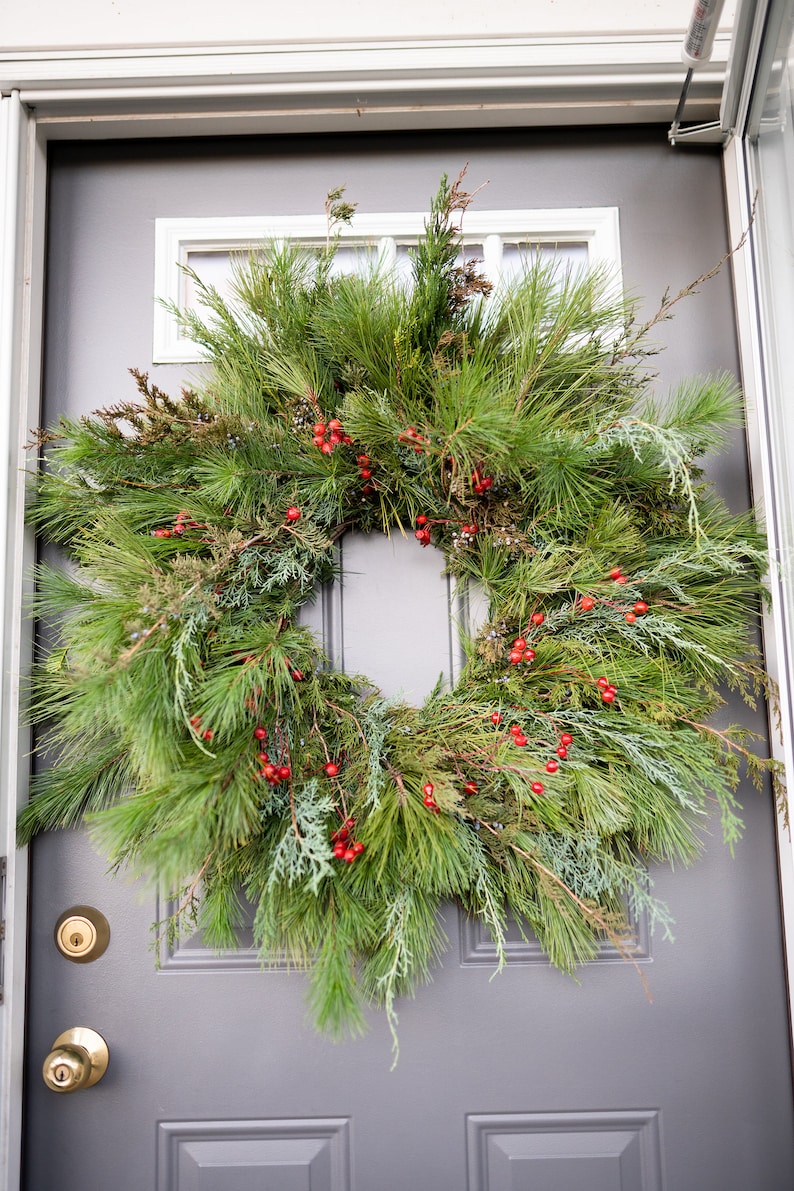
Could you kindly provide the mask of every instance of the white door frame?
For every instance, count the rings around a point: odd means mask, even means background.
[[[5,935],[0,980],[4,988],[0,1024],[0,1191],[17,1191],[19,1186],[27,896],[27,856],[14,850],[14,820],[27,788],[27,741],[19,723],[19,674],[25,670],[31,649],[30,628],[19,613],[34,551],[23,521],[25,440],[39,419],[48,144],[49,140],[279,133],[667,122],[671,119],[683,80],[679,35],[658,36],[459,39],[260,47],[183,47],[0,54],[0,536],[0,714],[0,854],[8,857],[4,888]],[[711,64],[698,71],[688,100],[687,119],[704,122],[717,116],[729,43],[720,37]],[[781,836],[784,907],[790,924],[794,919],[794,872],[790,841]],[[756,478],[757,496],[774,501],[772,482],[762,471]],[[769,627],[770,656],[786,653],[774,620]],[[739,182],[731,169],[726,174],[729,192],[738,203]]]

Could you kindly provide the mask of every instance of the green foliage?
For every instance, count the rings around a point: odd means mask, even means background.
[[[494,292],[462,256],[453,217],[472,197],[443,180],[406,288],[386,273],[333,277],[335,228],[354,214],[339,190],[328,194],[328,246],[318,254],[283,244],[238,261],[231,301],[195,280],[207,314],[179,316],[212,364],[204,386],[171,399],[137,372],[138,399],[40,433],[46,454],[31,509],[31,523],[69,555],[68,569],[41,567],[36,606],[53,644],[31,679],[30,706],[46,761],[20,822],[20,840],[86,819],[112,863],[161,882],[178,904],[165,933],[200,927],[214,946],[233,941],[243,894],[254,903],[261,954],[311,968],[311,1007],[318,1025],[335,1033],[362,1028],[367,1003],[383,1004],[394,1029],[397,999],[428,977],[444,945],[437,907],[451,897],[487,925],[503,964],[508,913],[566,970],[590,958],[605,938],[631,956],[631,913],[644,909],[669,932],[666,910],[653,898],[647,864],[693,860],[710,805],[716,801],[729,845],[742,831],[733,793],[744,763],[756,778],[773,766],[753,753],[745,731],[713,726],[727,686],[751,701],[767,687],[753,647],[765,552],[750,515],[731,516],[703,478],[697,458],[719,448],[739,419],[739,399],[728,377],[692,379],[662,403],[651,390],[630,308],[606,299],[608,277],[534,264],[508,289]],[[467,666],[453,690],[436,689],[419,709],[385,699],[362,678],[335,673],[298,613],[335,571],[335,542],[350,528],[383,533],[415,528],[444,551],[450,574],[486,599],[487,622],[466,635]]]

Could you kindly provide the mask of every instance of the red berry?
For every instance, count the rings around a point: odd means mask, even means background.
[[[470,780],[465,784],[464,789],[466,793],[472,794],[477,792],[478,788],[478,784],[475,780]]]
[[[295,682],[303,681],[304,675],[302,671],[298,669],[292,670],[291,676]]]
[[[523,651],[522,656],[524,660],[530,662],[534,660],[536,656],[536,652],[532,648],[528,648]]]
[[[571,745],[573,742],[573,738],[571,734],[566,732],[563,732],[560,737],[560,741],[562,745],[567,746]]]
[[[329,441],[325,441],[320,448],[321,452],[329,456],[333,451],[335,445]]]
[[[321,422],[317,422],[313,427],[313,431],[314,435],[319,436],[324,436],[326,432],[327,428],[325,424]]]
[[[423,528],[415,531],[415,538],[425,547],[430,544],[431,537],[429,529]]]
[[[333,851],[333,855],[338,858],[343,858],[347,849],[345,843],[340,842],[334,845]]]
[[[191,717],[190,721],[190,725],[195,728],[200,724],[201,720],[201,716],[197,716]]]
[[[351,817],[345,820],[343,825],[346,830],[352,830],[355,826],[355,819]]]
[[[277,768],[273,764],[269,763],[264,766],[261,772],[261,774],[269,780],[277,776]]]
[[[325,774],[329,777],[334,777],[338,775],[339,771],[339,767],[336,763],[332,762],[325,763],[324,770]]]
[[[416,524],[421,527],[427,523],[428,519],[427,515],[420,515],[416,517]]]
[[[325,441],[323,435],[314,435],[312,441],[316,447],[321,448]]]
[[[581,598],[580,603],[582,610],[587,611],[591,610],[594,607],[595,601],[592,597],[586,596]]]
[[[624,620],[629,624],[635,623],[636,619],[636,614],[630,611],[625,613]]]
[[[602,700],[608,703],[613,702],[616,696],[616,692],[610,689],[607,689],[602,692]]]
[[[621,567],[613,567],[609,573],[609,577],[616,580],[621,576]]]
[[[362,468],[360,471],[360,478],[364,480],[368,480],[371,478],[372,474],[371,470],[367,468]]]
[[[357,456],[356,461],[357,465],[362,466],[366,466],[370,463],[370,459],[368,455],[364,454]]]
[[[509,660],[511,664],[516,664],[520,663],[523,659],[523,651],[519,649],[512,649],[509,654]]]
[[[557,747],[556,752],[558,757],[563,760],[567,758],[567,750],[566,746],[561,744]]]
[[[531,783],[531,788],[532,792],[538,795],[542,794],[544,791],[544,787],[542,783],[538,781]]]
[[[343,857],[344,861],[348,863],[352,863],[356,859],[356,854],[352,847],[345,850]]]
[[[423,787],[423,792],[426,797],[431,797],[434,793],[434,785],[428,781]]]
[[[545,767],[548,773],[552,774],[556,772],[559,768],[559,762],[553,758],[548,760]]]
[[[524,747],[528,742],[528,738],[522,733],[514,735],[514,744],[519,747]]]
[[[365,850],[365,846],[361,841],[357,841],[352,844],[352,849],[356,855],[362,854]]]
[[[267,732],[265,728],[261,726],[257,726],[254,730],[254,737],[258,740],[262,740],[266,738]]]
[[[609,682],[607,678],[602,676],[597,679],[597,686],[603,690],[605,690],[610,686]]]
[[[337,431],[332,431],[328,439],[329,443],[334,445],[339,444],[342,440],[341,434]]]
[[[518,636],[513,643],[513,648],[523,651],[526,647],[526,640],[522,637]]]
[[[281,781],[285,781],[289,779],[291,775],[291,768],[288,766],[281,766],[278,770],[278,776]]]
[[[626,584],[628,580],[626,576],[620,575],[615,580],[616,583],[621,584]]]
[[[207,729],[203,734],[203,738],[208,741],[213,738],[213,730]]]
[[[297,521],[301,516],[301,510],[296,506],[290,506],[286,512],[286,518],[290,521]]]
[[[342,423],[338,419],[334,418],[328,422],[328,427],[330,431],[337,432],[342,429]]]
[[[509,730],[512,735],[516,735],[521,734],[522,728],[517,724],[511,725]]]
[[[648,610],[648,604],[643,601],[637,601],[634,605],[634,611],[637,615],[641,615],[645,614]]]
[[[495,725],[499,725],[502,721],[503,717],[501,713],[496,711],[491,714],[491,722]]]
[[[263,765],[269,763],[269,754],[266,752],[259,752],[258,757],[259,762]]]
[[[423,800],[425,806],[432,808],[436,805],[432,794],[426,794]]]
[[[545,618],[544,614],[540,612],[534,612],[530,618],[533,625],[539,626],[544,622]]]

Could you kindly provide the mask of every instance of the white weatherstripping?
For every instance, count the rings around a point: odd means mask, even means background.
[[[154,363],[193,362],[201,357],[195,344],[182,334],[179,323],[165,303],[184,309],[189,305],[184,270],[192,253],[229,254],[248,250],[263,240],[292,240],[318,246],[326,241],[326,219],[314,215],[273,217],[164,218],[155,220],[155,263],[154,292],[157,300],[154,312],[153,355]],[[464,243],[481,248],[486,275],[493,281],[499,281],[503,244],[515,241],[554,246],[585,244],[589,266],[602,266],[614,277],[615,297],[619,296],[621,280],[621,261],[618,211],[617,207],[466,212],[464,223]],[[343,226],[339,234],[342,248],[376,247],[381,263],[394,264],[397,243],[415,244],[424,232],[426,213],[357,213],[351,226]]]

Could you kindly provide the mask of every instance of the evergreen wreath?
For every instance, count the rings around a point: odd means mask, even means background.
[[[751,514],[731,515],[694,463],[740,423],[740,399],[730,378],[692,379],[660,403],[653,394],[648,332],[678,298],[640,327],[628,302],[609,299],[609,277],[534,263],[518,281],[492,294],[473,261],[461,261],[459,218],[471,201],[460,179],[440,184],[407,287],[383,274],[333,276],[336,225],[354,214],[339,189],[328,197],[329,240],[321,252],[292,245],[268,246],[238,262],[230,301],[193,277],[208,315],[178,315],[211,362],[205,381],[174,400],[136,371],[139,397],[37,434],[45,456],[30,516],[44,537],[69,553],[68,567],[40,566],[36,610],[58,638],[32,676],[31,715],[56,763],[40,772],[19,826],[23,844],[41,829],[73,827],[85,818],[114,866],[155,877],[177,906],[160,931],[201,928],[212,947],[233,946],[245,896],[256,906],[255,937],[263,957],[309,967],[313,1020],[331,1033],[362,1028],[367,1003],[385,1005],[393,1028],[396,998],[426,979],[444,944],[438,905],[453,898],[490,931],[501,967],[508,916],[535,935],[553,963],[568,971],[592,957],[605,938],[631,957],[631,915],[642,908],[666,928],[668,915],[652,894],[647,862],[691,861],[698,853],[705,816],[716,803],[729,846],[742,832],[734,791],[743,763],[757,779],[775,764],[754,754],[744,728],[714,725],[726,686],[751,701],[768,686],[753,645],[766,555]],[[349,529],[415,535],[417,549],[435,543],[456,581],[478,583],[489,603],[488,621],[465,640],[467,664],[453,690],[436,687],[419,708],[381,695],[365,677],[335,672],[297,613],[334,574],[336,542]]]

